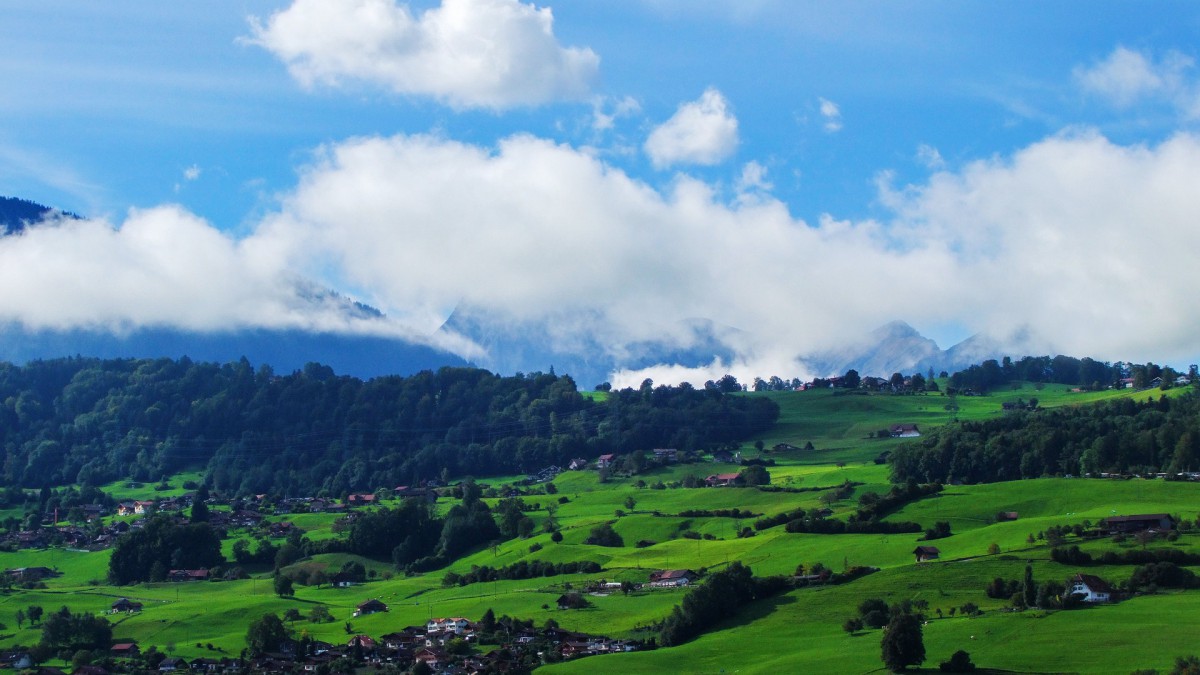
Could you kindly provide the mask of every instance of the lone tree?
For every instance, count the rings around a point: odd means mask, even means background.
[[[924,662],[925,656],[921,624],[916,616],[904,612],[892,617],[884,630],[881,645],[881,659],[892,672],[901,672],[911,665],[918,665]]]
[[[252,655],[257,655],[270,651],[275,651],[287,639],[288,633],[281,619],[273,613],[268,613],[250,624],[246,638],[247,648]]]

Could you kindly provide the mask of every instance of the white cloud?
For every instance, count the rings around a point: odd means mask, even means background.
[[[175,206],[133,212],[118,228],[99,221],[63,221],[0,240],[0,318],[38,327],[170,325],[202,331],[250,325],[356,332],[428,333],[455,307],[475,309],[504,324],[544,332],[560,345],[579,344],[581,335],[615,355],[636,355],[639,343],[692,345],[687,322],[698,317],[737,329],[721,336],[737,357],[690,374],[701,382],[727,370],[747,381],[755,375],[804,375],[795,357],[842,344],[893,318],[924,326],[950,323],[1004,337],[1027,325],[1054,347],[1083,357],[1173,362],[1193,356],[1200,319],[1191,311],[1200,271],[1186,256],[1200,246],[1194,215],[1200,211],[1200,136],[1182,133],[1156,146],[1122,146],[1092,132],[1053,136],[1012,154],[937,172],[920,184],[895,187],[881,182],[880,203],[892,213],[886,220],[853,222],[826,215],[813,224],[793,218],[784,204],[764,193],[766,170],[752,161],[743,167],[741,185],[758,190],[757,198],[726,203],[716,187],[682,175],[666,190],[656,190],[580,149],[521,134],[486,148],[427,135],[357,138],[325,147],[275,213],[237,240]],[[345,291],[388,312],[388,321],[351,318],[334,302],[313,298],[299,278]],[[659,368],[620,376],[668,382],[683,371]]]
[[[938,149],[927,144],[921,144],[918,148],[915,157],[917,162],[930,169],[935,170],[939,170],[945,167],[945,161]]]
[[[195,181],[202,175],[202,169],[197,165],[194,164],[184,170],[183,176],[186,181]]]
[[[843,126],[841,111],[839,106],[835,103],[824,98],[819,98],[819,112],[824,120],[823,129],[830,134],[841,130]]]
[[[708,88],[697,101],[682,104],[671,118],[653,130],[645,142],[644,148],[654,165],[659,168],[680,164],[716,165],[733,154],[738,144],[738,121],[729,110],[728,102],[716,88]]]
[[[1200,117],[1200,92],[1194,79],[1190,76],[1195,64],[1193,59],[1176,51],[1168,51],[1157,63],[1151,55],[1119,45],[1107,58],[1089,67],[1077,67],[1074,72],[1075,79],[1083,90],[1107,99],[1116,106],[1124,108],[1150,100],[1164,100],[1178,107],[1188,117]]]
[[[252,43],[262,46],[287,64],[291,74],[307,88],[318,84],[339,86],[356,80],[388,88],[396,93],[429,96],[457,108],[506,108],[541,104],[556,100],[585,98],[599,66],[599,57],[588,48],[561,47],[554,36],[552,10],[510,0],[443,0],[441,5],[414,16],[407,5],[390,0],[295,0],[290,7],[271,15],[265,24],[256,18],[251,18]]]
[[[614,101],[610,101],[604,98],[597,98],[593,103],[593,114],[592,127],[593,131],[600,132],[611,130],[614,126],[616,120],[634,115],[641,111],[641,104],[630,95]],[[605,107],[611,103],[611,112],[605,112]]]

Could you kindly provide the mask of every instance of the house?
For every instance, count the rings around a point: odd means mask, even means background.
[[[733,463],[735,460],[734,454],[727,450],[717,450],[712,455],[714,463]]]
[[[114,657],[123,658],[133,657],[139,655],[140,651],[136,643],[130,642],[112,644],[110,648],[110,655]]]
[[[414,652],[413,656],[414,660],[423,662],[431,668],[437,669],[438,665],[447,661],[449,657],[448,653],[441,649],[429,647],[423,647]]]
[[[575,471],[586,469],[588,464],[588,460],[581,458],[573,458],[568,465],[568,469]]]
[[[359,506],[372,504],[376,503],[376,496],[373,494],[352,494],[347,497],[346,501],[347,505],[354,506]]]
[[[918,437],[921,435],[916,424],[895,424],[890,427],[889,431],[892,438],[911,438]]]
[[[926,546],[922,545],[916,547],[913,552],[916,557],[916,562],[925,562],[938,559],[940,555],[940,551],[937,547],[931,546]]]
[[[705,483],[707,487],[729,486],[733,484],[735,480],[739,477],[739,473],[725,473],[712,475],[705,478]]]
[[[661,463],[674,463],[678,461],[678,450],[673,448],[667,449],[660,448],[652,450],[655,460]]]
[[[143,607],[143,603],[131,601],[127,598],[121,598],[111,605],[111,612],[123,612],[127,613],[132,612],[140,612]]]
[[[359,604],[354,614],[356,617],[375,613],[388,611],[387,605],[377,599],[372,599]]]
[[[209,579],[209,572],[205,569],[188,570],[180,569],[168,571],[167,581],[176,582],[203,581]]]
[[[689,585],[696,577],[696,573],[691,570],[661,570],[651,573],[649,580],[649,585],[653,587],[680,587]]]
[[[1099,524],[1100,530],[1107,534],[1130,533],[1151,530],[1170,530],[1174,528],[1174,520],[1169,514],[1142,514],[1141,515],[1119,516],[1114,516],[1102,519]]]
[[[996,520],[998,522],[1005,522],[1014,521],[1018,520],[1019,516],[1018,512],[1014,511],[1005,511],[997,513]]]
[[[184,659],[175,657],[169,657],[162,660],[159,664],[158,672],[172,672],[178,670],[185,670],[189,669],[189,665]]]
[[[131,501],[118,503],[117,510],[117,515],[122,516],[130,516],[135,514],[135,503]]]
[[[347,646],[351,648],[358,647],[365,651],[370,651],[376,649],[376,641],[370,636],[363,634],[359,634],[354,636],[348,641]]]
[[[330,577],[330,581],[331,585],[337,588],[347,588],[356,584],[355,575],[349,572],[338,572]]]
[[[36,582],[61,575],[48,567],[23,567],[5,570],[5,575],[9,577],[16,583],[25,583]]]
[[[1076,574],[1071,580],[1071,585],[1068,592],[1072,595],[1083,595],[1082,602],[1095,603],[1110,602],[1115,592],[1113,588],[1102,579],[1093,575],[1083,574]]]
[[[615,454],[610,453],[600,455],[597,460],[597,468],[602,469],[609,468],[615,461]]]
[[[461,617],[452,617],[450,618],[439,618],[431,619],[426,625],[426,630],[429,633],[442,632],[452,632],[456,634],[461,634],[469,628],[469,621]]]

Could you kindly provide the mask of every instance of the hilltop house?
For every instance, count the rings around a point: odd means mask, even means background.
[[[1069,594],[1083,596],[1083,602],[1094,603],[1110,602],[1115,591],[1108,583],[1096,576],[1085,574],[1076,574],[1072,579]]]
[[[916,547],[913,552],[916,557],[916,562],[925,562],[938,559],[940,555],[940,551],[937,547],[921,545]]]

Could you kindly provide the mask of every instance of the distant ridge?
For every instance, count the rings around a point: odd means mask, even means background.
[[[8,236],[23,231],[28,224],[37,222],[50,215],[58,214],[73,218],[79,218],[75,214],[67,212],[61,212],[46,206],[24,199],[9,197],[0,197],[0,235]]]
[[[1045,346],[1039,345],[1029,329],[1020,330],[1005,341],[978,333],[943,351],[934,340],[924,336],[904,321],[893,321],[873,331],[865,337],[843,348],[820,353],[801,359],[813,373],[823,377],[842,375],[852,368],[864,376],[888,377],[893,373],[911,374],[931,370],[938,373],[944,370],[951,373],[991,359],[1002,359],[1005,355],[1016,358],[1045,352]]]

